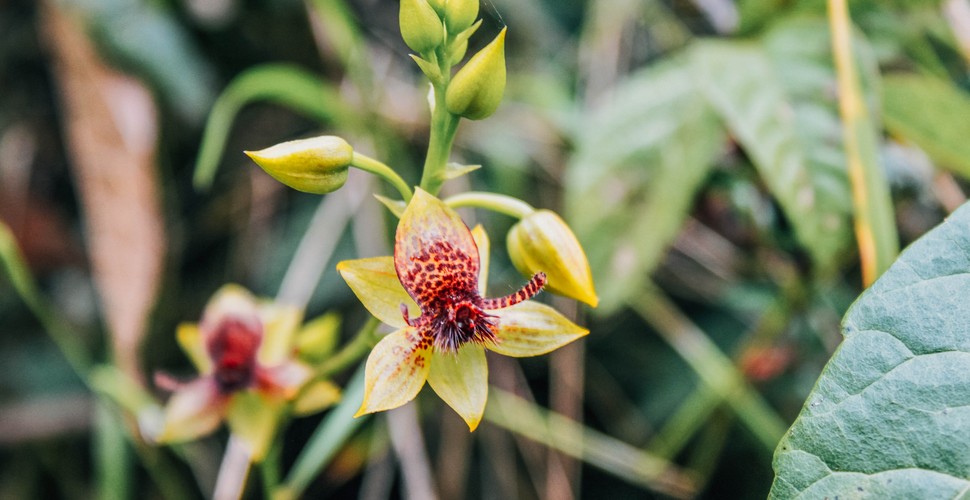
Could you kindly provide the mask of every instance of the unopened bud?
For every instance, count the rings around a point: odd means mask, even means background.
[[[344,139],[334,136],[321,136],[312,138],[284,142],[259,151],[245,153],[270,175],[284,184],[300,191],[317,194],[325,194],[339,189],[347,181],[348,169],[353,157],[353,149]]]
[[[475,21],[479,12],[479,0],[447,0],[444,9],[444,16],[445,24],[449,33],[454,34],[460,33],[471,26]]]
[[[514,265],[523,275],[530,276],[538,272],[545,272],[547,277],[546,290],[578,300],[595,307],[598,302],[587,257],[574,234],[565,222],[554,212],[547,210],[538,210],[526,216],[508,231],[507,244],[509,255]]]
[[[502,99],[506,82],[506,72],[504,52],[505,27],[497,37],[468,61],[457,73],[447,89],[445,103],[450,113],[474,120],[484,119],[494,113]]]
[[[427,54],[442,44],[444,40],[444,27],[438,14],[428,0],[401,0],[400,7],[399,20],[402,37],[409,48],[420,54]]]

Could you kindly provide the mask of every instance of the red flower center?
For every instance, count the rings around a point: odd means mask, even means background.
[[[256,358],[262,335],[261,323],[229,317],[221,320],[207,341],[207,348],[209,355],[213,362],[214,370],[213,375],[222,393],[230,393],[250,386],[253,382],[256,369]]]
[[[469,341],[484,344],[497,341],[493,331],[497,324],[497,318],[486,311],[505,308],[529,299],[540,291],[546,280],[545,273],[537,273],[519,292],[497,299],[484,299],[478,291],[480,264],[478,250],[470,231],[457,217],[444,212],[438,220],[445,223],[433,227],[418,235],[409,235],[399,227],[395,250],[395,269],[404,288],[420,307],[421,317],[410,319],[407,306],[402,304],[401,309],[406,323],[417,329],[420,335],[437,350],[453,352]],[[432,205],[431,210],[446,210]]]

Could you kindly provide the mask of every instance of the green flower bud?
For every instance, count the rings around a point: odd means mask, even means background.
[[[337,190],[347,181],[348,169],[353,157],[353,149],[344,139],[334,136],[320,136],[312,138],[284,142],[259,151],[245,153],[270,175],[287,186],[307,193],[324,194]]]
[[[506,72],[504,52],[505,27],[497,37],[468,61],[457,73],[448,87],[445,98],[446,106],[450,113],[474,120],[482,119],[491,115],[497,108],[503,95],[506,82]]]
[[[442,44],[444,40],[444,28],[440,18],[428,0],[401,0],[400,7],[399,21],[402,37],[409,48],[420,54],[427,54]]]
[[[471,26],[475,21],[479,12],[479,0],[447,0],[444,9],[444,16],[445,24],[449,33],[454,34],[460,33]]]
[[[444,15],[446,0],[427,0],[429,4],[436,12],[442,19]]]
[[[584,302],[594,307],[598,304],[598,298],[595,292],[590,267],[586,256],[576,237],[566,223],[556,214],[548,210],[538,210],[526,216],[512,227],[508,233],[507,240],[508,252],[515,267],[524,275],[530,276],[539,271],[545,272],[547,277],[546,290]]]

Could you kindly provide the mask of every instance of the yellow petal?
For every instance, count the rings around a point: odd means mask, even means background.
[[[294,404],[293,410],[295,415],[300,416],[309,415],[324,410],[339,401],[341,397],[341,391],[336,385],[327,380],[321,380],[311,383],[303,389],[300,395]]]
[[[490,260],[490,241],[488,235],[482,226],[479,224],[472,229],[472,235],[478,249],[480,263],[479,278],[478,286],[480,295],[486,296],[487,282]]]
[[[466,421],[470,431],[474,431],[481,421],[487,397],[488,385],[488,371],[484,348],[478,344],[468,343],[455,352],[445,353],[436,352],[432,355],[431,366],[428,381],[434,391]]]
[[[258,311],[263,325],[263,339],[257,355],[260,363],[266,366],[271,366],[279,364],[291,357],[295,333],[299,328],[303,318],[303,310],[297,307],[269,302],[260,303]]]
[[[212,368],[212,364],[207,352],[202,336],[201,331],[197,324],[185,323],[179,325],[177,329],[177,340],[180,346],[200,373],[207,374],[211,372]]]
[[[400,304],[404,303],[408,305],[410,317],[416,317],[420,315],[420,311],[415,303],[401,285],[395,271],[392,257],[388,256],[344,261],[338,263],[337,268],[341,275],[359,299],[371,314],[386,324],[399,328],[407,326],[403,319],[400,309]]]
[[[243,441],[247,447],[253,462],[262,462],[276,433],[283,406],[278,400],[264,397],[253,391],[244,391],[234,395],[227,413],[227,420],[231,431]]]
[[[328,312],[304,325],[297,335],[296,342],[296,351],[301,358],[307,361],[316,363],[324,360],[332,354],[337,345],[339,338],[341,322],[341,316],[334,312]]]
[[[185,385],[172,394],[164,410],[164,418],[162,430],[155,438],[156,442],[164,443],[179,442],[192,440],[212,432],[218,427],[225,413],[227,398],[219,392],[214,380],[210,377],[202,377]]]
[[[412,400],[424,385],[429,372],[431,351],[425,347],[421,347],[421,342],[415,329],[408,328],[393,332],[385,337],[374,347],[367,360],[365,370],[365,387],[362,405],[355,416],[396,408]]]
[[[487,346],[491,350],[504,355],[516,357],[525,357],[545,354],[588,334],[588,330],[575,324],[552,308],[543,304],[531,301],[527,301],[508,308],[489,312],[497,316],[498,325],[495,331],[497,343]]]

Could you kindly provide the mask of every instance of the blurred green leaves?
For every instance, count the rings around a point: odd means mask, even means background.
[[[966,319],[969,313],[966,297],[970,286],[970,205],[964,205],[939,227],[914,243],[882,277],[854,303],[843,320],[844,342],[827,365],[798,418],[779,445],[774,459],[775,477],[771,498],[865,497],[870,498],[962,498],[970,487],[970,433],[970,337]]]
[[[616,308],[660,261],[666,247],[678,234],[708,173],[731,154],[728,137],[737,142],[784,213],[800,245],[807,250],[820,276],[833,272],[850,242],[852,207],[835,94],[835,79],[827,27],[823,19],[793,19],[778,23],[760,39],[752,41],[705,40],[693,43],[684,53],[633,74],[617,86],[607,100],[576,131],[576,153],[566,180],[568,214],[583,242],[608,241],[613,244],[589,244],[591,265],[602,293],[604,314]],[[861,67],[866,70],[875,66],[866,50],[860,50]],[[863,82],[867,89],[874,77],[865,72]]]
[[[947,169],[966,178],[970,176],[970,109],[970,96],[943,80],[930,76],[912,74],[888,75],[882,82],[883,91],[882,108],[887,129],[901,138],[912,142],[922,148],[939,167]]]

